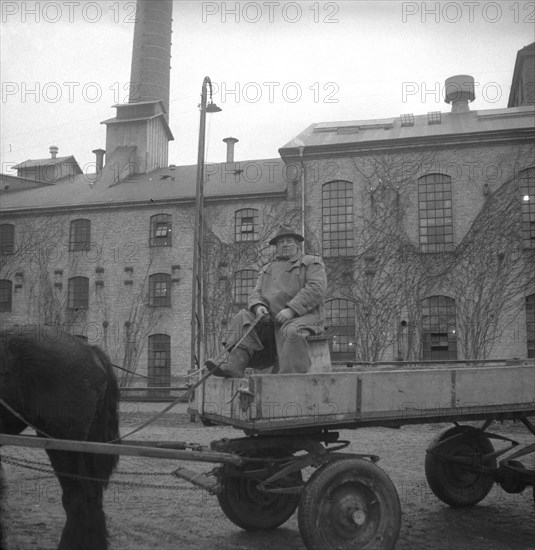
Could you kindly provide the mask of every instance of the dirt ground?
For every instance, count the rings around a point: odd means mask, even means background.
[[[520,494],[508,494],[496,485],[487,498],[473,509],[452,509],[436,499],[426,483],[423,464],[427,445],[445,425],[421,425],[399,429],[373,428],[341,432],[341,438],[351,440],[349,451],[378,454],[381,458],[378,464],[390,475],[400,496],[402,512],[402,527],[396,550],[535,550],[535,513],[531,488]],[[215,548],[222,550],[305,550],[298,528],[296,514],[280,528],[272,531],[248,533],[233,525],[221,511],[216,497],[169,474],[180,465],[170,460],[123,457],[105,497],[111,550],[211,550]],[[4,522],[7,526],[7,550],[51,550],[57,547],[64,520],[59,486],[53,474],[5,464],[5,474],[7,482]],[[205,444],[221,438],[241,437],[243,432],[224,427],[206,427],[190,422],[184,404],[177,411],[168,413],[155,424],[133,436],[139,439],[156,440],[175,440]],[[122,433],[129,431],[164,406],[158,404],[122,403]],[[507,424],[494,426],[493,431],[515,438],[524,444],[533,443],[533,438],[522,425]],[[5,457],[19,457],[46,463],[47,457],[42,450],[6,447],[1,452]],[[189,462],[181,464],[200,472],[210,471],[215,465]],[[532,454],[526,465],[533,468],[535,458]]]

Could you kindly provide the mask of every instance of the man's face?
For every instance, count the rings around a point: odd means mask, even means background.
[[[284,259],[290,259],[294,257],[297,253],[299,249],[299,243],[295,238],[291,237],[282,237],[275,242],[276,249],[276,257]]]

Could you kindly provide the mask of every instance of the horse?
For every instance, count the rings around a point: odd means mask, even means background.
[[[37,436],[96,442],[110,442],[119,440],[119,423],[118,412],[119,388],[112,364],[104,351],[71,334],[58,331],[51,334],[48,327],[32,326],[31,330],[18,328],[0,331],[0,433],[15,435],[30,427],[36,430]],[[46,450],[62,490],[62,501],[66,520],[57,550],[108,550],[108,535],[103,507],[103,492],[118,462],[118,455],[109,455],[68,451]]]

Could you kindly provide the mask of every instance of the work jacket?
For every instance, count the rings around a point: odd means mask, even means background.
[[[321,332],[324,328],[325,314],[324,304],[327,285],[325,265],[320,257],[311,255],[300,255],[292,260],[277,259],[262,268],[255,287],[250,294],[248,302],[249,309],[253,310],[256,306],[261,304],[267,307],[273,319],[283,309],[290,307],[300,319],[300,325],[308,327],[315,333]]]

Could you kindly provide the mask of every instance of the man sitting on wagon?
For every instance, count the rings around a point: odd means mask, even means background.
[[[250,365],[258,368],[267,367],[276,364],[272,372],[284,373],[305,373],[310,369],[311,361],[308,347],[307,336],[321,333],[325,319],[324,305],[327,283],[325,267],[321,257],[301,253],[301,243],[304,237],[286,225],[281,225],[278,231],[268,244],[276,246],[275,259],[262,268],[255,287],[249,295],[248,308],[238,312],[231,320],[226,342],[237,342],[258,317],[262,317],[251,332],[236,346],[232,348],[226,364],[219,365],[212,359],[206,360],[206,366],[214,375],[224,377],[242,377],[246,368]]]

